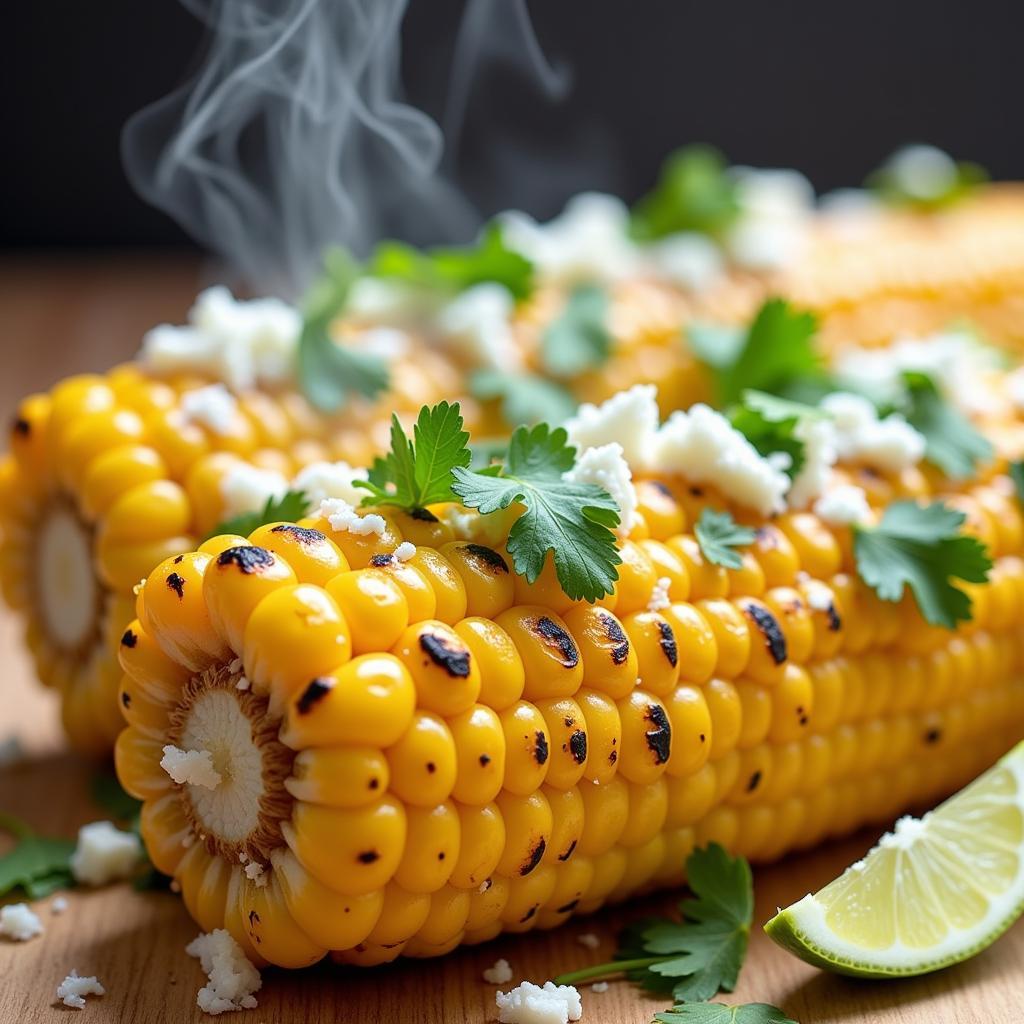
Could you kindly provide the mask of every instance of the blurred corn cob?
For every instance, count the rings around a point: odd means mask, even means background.
[[[891,816],[959,786],[1008,747],[1024,729],[1019,618],[1024,596],[1024,520],[1007,476],[995,472],[946,498],[969,515],[967,529],[985,542],[995,562],[989,583],[970,587],[975,617],[952,632],[926,625],[910,599],[895,607],[880,601],[856,577],[849,530],[796,511],[760,522],[756,537],[735,571],[707,562],[693,530],[703,507],[727,504],[711,490],[671,476],[637,481],[638,510],[613,593],[594,605],[566,598],[549,564],[534,585],[513,572],[502,539],[509,517],[469,517],[466,539],[455,540],[439,506],[435,522],[379,508],[387,523],[380,533],[336,532],[325,518],[263,526],[249,537],[220,536],[155,568],[138,595],[137,617],[121,638],[125,729],[115,749],[120,781],[144,803],[141,828],[154,864],[178,880],[187,906],[204,930],[226,926],[254,961],[299,967],[330,954],[345,963],[376,964],[402,955],[431,956],[505,932],[545,928],[654,887],[678,883],[688,851],[711,840],[760,861]],[[935,493],[934,484],[920,474],[880,474],[873,501]]]

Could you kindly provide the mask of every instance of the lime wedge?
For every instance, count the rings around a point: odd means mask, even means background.
[[[1024,908],[1024,746],[1022,742],[986,773],[923,818],[902,817],[869,854],[815,894],[807,896],[778,913],[764,927],[773,940],[806,961],[829,971],[869,977],[922,975],[968,958],[987,947],[1014,922]]]

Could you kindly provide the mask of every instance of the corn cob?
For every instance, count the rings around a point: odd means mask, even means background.
[[[1007,477],[995,473],[953,496],[925,476],[883,478],[873,498],[940,493],[968,515],[968,529],[986,543],[996,565],[987,584],[970,587],[975,618],[951,632],[926,625],[911,600],[884,604],[855,575],[849,530],[796,511],[763,522],[736,571],[705,561],[692,530],[701,509],[722,499],[675,477],[637,481],[639,506],[613,593],[594,605],[566,598],[549,563],[533,585],[512,572],[501,539],[509,518],[477,517],[459,541],[441,519],[433,523],[384,509],[381,533],[335,532],[323,517],[263,526],[249,537],[219,536],[156,567],[138,594],[137,617],[121,637],[122,707],[128,726],[116,742],[116,764],[124,788],[144,801],[141,829],[154,864],[179,881],[187,907],[203,928],[226,927],[254,961],[299,967],[325,956],[360,965],[443,954],[459,944],[545,927],[658,886],[678,884],[689,849],[713,841],[760,861],[893,815],[960,786],[1024,732],[1019,616],[1024,596],[1024,521]],[[411,559],[395,557],[403,540],[417,545]]]

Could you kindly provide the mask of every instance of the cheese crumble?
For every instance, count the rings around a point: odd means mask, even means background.
[[[597,485],[605,490],[618,505],[620,519],[618,531],[627,535],[634,525],[638,501],[629,465],[623,456],[623,448],[618,442],[612,442],[598,447],[584,449],[577,457],[573,468],[563,474],[563,479],[571,482]]]
[[[57,896],[52,901],[50,907],[52,915],[61,915],[68,907],[68,900],[62,896]]]
[[[243,1009],[255,1008],[258,1004],[254,994],[263,986],[260,974],[245,956],[240,946],[225,929],[216,929],[209,933],[201,933],[186,948],[186,953],[199,959],[203,970],[208,974],[208,984],[200,989],[197,995],[197,1005],[206,1013],[213,1015]]]
[[[349,502],[338,498],[330,498],[322,501],[319,510],[320,517],[325,518],[335,532],[348,532],[358,536],[367,536],[371,534],[383,535],[387,527],[387,523],[381,515],[374,513],[360,515]]]
[[[221,478],[220,486],[224,516],[231,517],[260,510],[271,500],[279,500],[288,490],[288,481],[281,473],[268,469],[263,469],[240,461],[228,469]]]
[[[653,612],[660,611],[670,606],[671,602],[669,595],[669,591],[671,586],[671,579],[668,577],[659,577],[652,591],[651,597],[647,605],[647,610]],[[586,937],[594,938],[596,943],[596,936],[580,936],[579,941],[584,944],[582,940]]]
[[[56,998],[61,1000],[64,1005],[76,1009],[85,1009],[85,995],[93,995],[102,996],[107,992],[96,976],[81,977],[73,969],[56,989]]]
[[[181,415],[185,421],[203,426],[219,434],[227,434],[233,425],[238,405],[237,401],[222,382],[184,392],[181,397],[179,407]]]
[[[70,860],[71,871],[77,881],[94,886],[99,886],[128,877],[132,874],[142,858],[143,852],[139,838],[133,833],[120,831],[110,821],[97,821],[84,826],[79,830],[77,846]]]
[[[584,933],[577,936],[577,942],[586,948],[592,950],[596,950],[600,945],[600,939],[595,933]],[[667,585],[668,577],[663,578]],[[663,581],[660,579],[659,584]]]
[[[660,417],[657,401],[657,389],[655,385],[636,385],[627,390],[619,392],[599,406],[589,403],[582,404],[574,416],[564,424],[570,444],[580,451],[613,443],[619,444],[626,462],[634,468],[643,467],[650,456],[652,442],[658,430]]]
[[[525,981],[507,993],[499,991],[496,995],[496,1003],[499,1011],[498,1024],[567,1024],[580,1019],[582,1015],[581,999],[578,990],[572,986],[558,986],[548,980],[543,987]]]
[[[194,785],[213,790],[223,781],[222,777],[213,765],[211,752],[204,750],[184,750],[172,745],[165,745],[160,765],[173,781],[181,785]]]
[[[871,512],[865,491],[856,485],[841,484],[832,488],[816,501],[813,507],[814,513],[824,521],[836,525],[849,525],[870,521]]]
[[[437,319],[437,326],[449,348],[465,358],[473,365],[509,372],[521,370],[521,360],[511,326],[514,298],[507,288],[494,282],[484,282],[466,289],[441,310]]]
[[[417,552],[417,547],[408,541],[404,541],[395,548],[394,557],[398,562],[406,562],[414,558]]]
[[[511,980],[514,975],[509,963],[506,959],[502,958],[496,961],[491,968],[485,969],[482,973],[483,980],[488,983],[498,985],[504,984]]]
[[[31,910],[27,904],[22,902],[3,906],[0,910],[0,935],[16,941],[26,941],[41,934],[44,928],[38,916]]]
[[[880,419],[874,405],[867,398],[851,393],[837,392],[824,397],[820,407],[832,417],[835,445],[839,458],[846,461],[864,464],[883,471],[898,471],[915,465],[924,457],[926,438],[896,412]]]
[[[330,462],[321,461],[312,463],[299,471],[292,481],[292,489],[303,493],[314,507],[328,499],[340,499],[355,507],[367,496],[367,492],[354,486],[354,481],[368,479],[368,471],[364,468],[354,468],[344,461]]]

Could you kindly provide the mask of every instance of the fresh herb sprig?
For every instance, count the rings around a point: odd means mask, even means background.
[[[296,522],[309,514],[312,504],[305,494],[299,491],[289,490],[279,497],[270,496],[259,510],[240,514],[218,523],[209,533],[206,538],[224,535],[237,535],[246,537],[261,526],[279,522]]]
[[[363,504],[392,505],[412,512],[434,503],[459,501],[452,488],[456,468],[469,466],[472,456],[458,403],[442,402],[432,407],[425,406],[421,409],[413,429],[413,439],[408,437],[396,415],[392,416],[390,452],[376,460],[366,481],[354,481],[355,486],[370,491]]]
[[[743,393],[741,402],[726,412],[732,426],[745,436],[762,457],[781,452],[789,456],[790,462],[786,470],[787,475],[794,480],[806,461],[806,443],[798,428],[808,420],[822,418],[823,414],[812,406],[752,390],[748,390]]]
[[[617,577],[616,566],[621,563],[613,531],[619,522],[619,508],[609,494],[596,485],[571,481],[563,478],[575,463],[575,449],[569,445],[566,430],[541,423],[532,428],[520,427],[513,433],[504,463],[477,471],[455,466],[453,491],[465,505],[486,514],[508,508],[513,502],[521,502],[525,509],[510,530],[506,545],[516,571],[532,583],[539,577],[550,551],[557,576],[564,593],[573,600],[595,601],[611,592]]]
[[[679,1004],[669,1011],[655,1014],[654,1021],[658,1024],[798,1024],[778,1007],[763,1003],[754,1003],[728,1006],[724,1004],[712,1002]]]
[[[686,866],[688,884],[695,898],[683,900],[679,905],[682,919],[646,918],[623,931],[615,960],[556,977],[556,984],[573,984],[621,974],[652,992],[670,994],[679,1002],[698,1002],[710,999],[720,991],[733,992],[746,954],[753,915],[752,877],[748,863],[741,857],[730,857],[720,845],[713,843],[690,854]]]
[[[25,821],[0,811],[0,831],[9,833],[15,840],[14,847],[0,858],[0,898],[18,888],[30,899],[40,899],[59,889],[70,888],[74,883],[70,862],[76,846],[75,842],[67,839],[37,836]]]
[[[882,600],[894,602],[901,600],[908,585],[924,619],[931,624],[951,629],[959,622],[971,619],[971,603],[969,595],[950,581],[957,580],[972,583],[985,583],[993,562],[980,540],[960,532],[965,519],[964,514],[939,502],[923,505],[910,501],[901,501],[888,506],[877,526],[855,525],[853,529],[854,552],[859,576]]]
[[[507,373],[490,369],[480,369],[470,377],[470,390],[474,397],[483,401],[500,400],[502,417],[510,426],[531,425],[543,421],[556,424],[563,422],[573,415],[577,407],[576,401],[567,388],[551,379],[539,375],[527,373]]]
[[[752,544],[756,538],[756,532],[751,528],[736,523],[729,511],[718,511],[705,506],[694,528],[695,536],[705,559],[709,562],[730,569],[738,569],[742,567],[742,559],[736,548]]]

